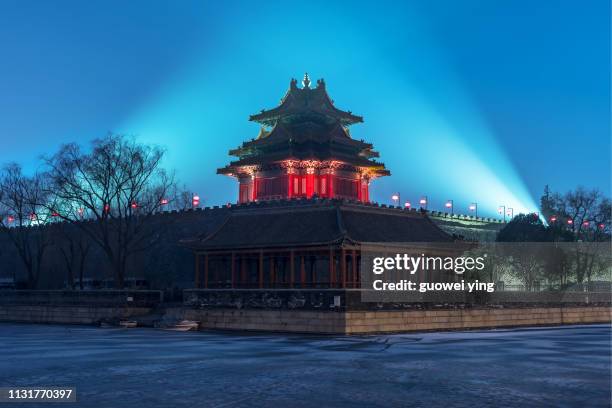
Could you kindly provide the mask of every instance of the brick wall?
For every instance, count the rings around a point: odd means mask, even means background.
[[[421,331],[524,326],[601,323],[610,323],[612,314],[610,307],[595,306],[593,307],[560,307],[451,310],[411,311],[370,311],[328,312],[284,310],[189,309],[180,307],[167,309],[167,314],[171,317],[201,321],[201,329],[313,333],[350,334],[387,333]],[[18,322],[64,324],[93,324],[103,320],[141,316],[151,313],[151,308],[137,307],[45,306],[15,305],[11,306],[0,306],[0,322]]]
[[[549,325],[588,323],[603,323],[611,321],[611,309],[607,307],[569,307],[545,308],[536,308],[475,309],[463,310],[407,311],[369,312],[347,312],[346,332],[350,334],[363,333],[416,331],[502,327]]]
[[[525,326],[573,324],[588,323],[607,323],[611,321],[611,308],[607,307],[544,307],[542,308],[521,308],[419,311],[326,312],[279,310],[241,310],[219,309],[201,310],[176,308],[172,312],[178,317],[200,321],[202,329],[271,331],[286,332],[351,334],[384,333],[420,331]]]
[[[110,320],[145,315],[151,312],[151,308],[143,307],[116,307],[84,306],[56,306],[34,305],[0,305],[0,322],[46,323],[51,324],[94,324],[102,320]]]

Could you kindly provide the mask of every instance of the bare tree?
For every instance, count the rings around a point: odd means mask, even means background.
[[[74,224],[103,250],[112,268],[116,287],[124,287],[128,259],[136,253],[147,250],[154,245],[162,232],[160,224],[150,223],[150,216],[176,201],[176,186],[173,174],[169,174],[161,165],[164,154],[163,149],[138,143],[134,139],[120,135],[109,134],[106,138],[93,140],[91,151],[85,152],[76,144],[65,145],[53,156],[44,160],[50,169],[51,189],[56,199],[54,211],[63,219]]]
[[[576,190],[570,191],[563,195],[556,193],[551,195],[547,189],[541,201],[546,204],[546,211],[556,218],[558,225],[553,227],[570,233],[573,240],[578,242],[573,248],[571,260],[577,282],[581,283],[586,279],[589,283],[596,268],[600,253],[589,243],[605,241],[609,241],[609,235],[611,215],[611,208],[610,199],[605,197],[597,190],[587,190],[580,186]]]
[[[76,279],[78,278],[78,283],[79,289],[84,290],[84,280],[85,264],[92,245],[92,241],[89,236],[85,235],[82,230],[71,223],[64,222],[56,224],[57,228],[54,229],[60,239],[55,245],[58,249],[66,269],[68,285],[71,289],[75,289],[77,283]]]
[[[522,281],[527,291],[531,291],[535,289],[535,283],[542,277],[542,263],[539,256],[539,246],[529,242],[518,242],[504,245],[503,253],[507,256],[507,260],[512,267],[511,272],[517,278]]]
[[[27,284],[29,288],[36,288],[40,277],[42,261],[45,253],[50,244],[49,229],[44,227],[52,221],[54,215],[46,209],[48,199],[48,195],[44,176],[38,173],[31,177],[24,175],[21,167],[17,164],[12,163],[5,166],[0,174],[0,229],[9,239],[13,244],[27,272]]]

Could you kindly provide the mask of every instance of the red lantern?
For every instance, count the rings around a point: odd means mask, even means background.
[[[200,203],[200,198],[197,194],[193,196],[192,201],[192,206],[194,207],[198,207]]]

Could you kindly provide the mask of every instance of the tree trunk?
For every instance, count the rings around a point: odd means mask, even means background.
[[[80,290],[83,290],[84,289],[83,285],[84,269],[85,257],[83,253],[82,252],[79,266],[79,284]]]

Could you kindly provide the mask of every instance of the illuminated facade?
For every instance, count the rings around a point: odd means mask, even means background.
[[[289,88],[278,107],[250,116],[250,120],[262,124],[258,137],[244,143],[229,153],[239,159],[216,172],[237,178],[239,182],[238,203],[279,199],[320,197],[329,198],[339,198],[369,202],[369,183],[375,178],[391,174],[383,164],[372,159],[379,156],[370,143],[352,139],[348,129],[353,124],[363,122],[363,118],[350,112],[337,109],[327,93],[323,79],[319,79],[313,89],[307,73],[302,82],[303,87],[299,88],[295,79],[291,79]]]

